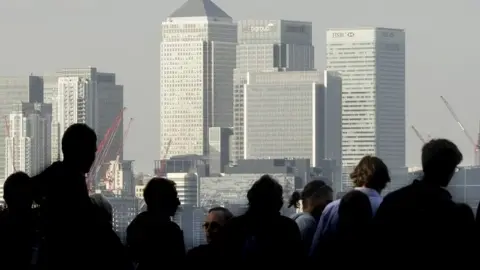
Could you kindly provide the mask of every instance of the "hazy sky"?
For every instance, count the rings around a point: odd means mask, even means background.
[[[101,71],[116,73],[118,82],[125,85],[125,101],[128,111],[126,117],[135,117],[126,145],[125,158],[136,160],[136,171],[152,172],[153,160],[159,158],[159,57],[160,30],[162,21],[185,1],[179,0],[0,0],[0,75],[27,75],[32,72],[37,74],[65,67],[77,67],[96,66]],[[407,29],[407,165],[419,164],[420,142],[409,127],[413,124],[424,134],[430,133],[434,137],[446,137],[458,144],[465,156],[465,164],[473,163],[473,147],[463,134],[446,109],[438,96],[443,95],[448,99],[472,136],[477,137],[480,118],[480,95],[479,86],[480,40],[478,33],[480,0],[437,1],[433,0],[350,0],[323,1],[314,0],[215,0],[217,4],[235,19],[288,19],[312,21],[314,25],[314,44],[316,48],[316,68],[323,69],[325,65],[325,32],[327,28],[366,26],[378,26]]]

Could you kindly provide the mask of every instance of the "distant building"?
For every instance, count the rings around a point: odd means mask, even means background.
[[[243,133],[244,159],[264,159],[268,158],[277,159],[281,158],[296,159],[310,159],[312,166],[319,166],[319,161],[327,158],[337,161],[341,159],[341,91],[342,87],[341,80],[338,74],[318,71],[289,71],[285,72],[266,72],[248,73],[247,80],[244,90],[244,128]]]
[[[291,209],[287,209],[288,199],[298,186],[302,188],[310,179],[311,168],[309,159],[297,160],[274,159],[270,160],[266,159],[264,160],[239,160],[237,165],[226,168],[225,174],[221,176],[201,177],[200,179],[199,202],[201,207],[209,208],[216,206],[223,206],[228,208],[232,208],[234,212],[241,213],[244,211],[247,204],[247,199],[246,194],[256,180],[257,181],[263,174],[269,174],[278,181],[282,185],[284,193],[285,204],[282,212],[287,215],[295,212]]]
[[[233,150],[232,161],[244,159],[244,129],[245,105],[244,86],[247,82],[247,72],[254,72],[287,71],[308,71],[314,69],[314,47],[312,44],[312,22],[280,20],[240,20],[238,23],[238,42],[236,52],[236,67],[234,71],[234,125]]]
[[[61,139],[65,130],[73,123],[85,123],[95,130],[98,138],[98,142],[102,141],[107,131],[112,125],[124,106],[123,101],[123,86],[116,83],[116,74],[100,72],[94,67],[86,68],[67,68],[44,76],[45,90],[44,102],[52,104],[52,137],[51,141],[52,149],[52,162],[62,159],[61,146]],[[105,163],[117,159],[117,153],[123,144],[123,119],[119,124],[118,131],[113,136],[109,150],[105,153]],[[108,166],[102,165],[95,180],[98,184],[100,178],[105,177],[105,173]],[[122,161],[123,157],[123,151],[119,151],[119,160]]]
[[[233,114],[232,110],[233,94],[229,89],[233,89],[233,70],[235,66],[235,49],[237,42],[237,28],[231,17],[215,4],[209,0],[189,0],[172,13],[162,24],[162,40],[160,48],[160,141],[160,151],[162,155],[167,144],[171,143],[166,158],[178,155],[193,154],[203,156],[208,156],[209,147],[208,138],[210,127],[233,127]]]
[[[230,137],[232,136],[233,132],[231,128],[211,127],[209,130],[209,144],[210,148],[209,153],[209,170],[210,174],[218,174],[224,172],[224,167],[228,165],[230,160]]]
[[[51,160],[50,151],[51,149],[50,144],[51,128],[52,108],[51,104],[35,103],[28,103],[22,102],[12,105],[12,111],[7,118],[8,130],[9,134],[5,140],[6,144],[5,155],[6,163],[5,178],[17,170],[23,171],[30,175],[34,175],[40,172],[49,165]]]
[[[113,211],[112,216],[113,214],[113,228],[124,242],[126,238],[126,230],[131,221],[132,221],[139,212],[138,205],[138,201],[135,197],[127,196],[110,196],[106,198],[112,206]]]
[[[185,205],[180,208],[177,212],[173,219],[181,228],[184,234],[184,240],[187,251],[192,248],[206,243],[205,234],[203,227],[207,213],[207,209],[200,207],[191,206]]]
[[[0,115],[3,117],[11,113],[13,108],[12,105],[20,102],[37,103],[43,102],[43,93],[44,95],[43,80],[41,77],[30,75],[32,76],[6,77],[0,77],[0,100],[2,100],[0,107]],[[4,131],[0,133],[0,186],[5,179],[7,166],[5,153],[7,148],[6,145],[6,141],[7,133],[4,126]],[[5,122],[6,118],[1,120]]]
[[[106,190],[111,191],[117,195],[135,196],[135,182],[132,165],[134,161],[125,161],[121,162],[117,160],[113,160],[115,161],[110,161],[110,163],[106,173],[106,177],[104,181],[106,185]]]
[[[327,70],[339,72],[342,77],[342,130],[342,165],[346,167],[355,166],[364,155],[372,154],[382,158],[389,168],[405,168],[406,131],[405,122],[406,93],[405,86],[405,31],[398,29],[368,27],[366,28],[356,28],[334,29],[328,30],[326,34],[327,48]]]

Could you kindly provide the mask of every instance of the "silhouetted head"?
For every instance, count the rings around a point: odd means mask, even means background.
[[[373,189],[379,192],[386,188],[387,184],[391,181],[388,169],[386,165],[380,158],[373,156],[368,155],[363,157],[350,175],[350,179],[351,178],[355,187],[365,187]]]
[[[96,206],[99,211],[100,215],[100,217],[105,219],[105,221],[112,225],[113,221],[113,210],[112,206],[109,202],[103,195],[99,194],[94,194],[90,196],[92,203]]]
[[[357,234],[361,234],[365,233],[364,229],[369,225],[373,217],[372,207],[369,199],[367,195],[362,192],[357,190],[353,190],[345,194],[340,201],[338,212],[338,223],[337,228],[340,233],[345,234],[352,235]]]
[[[93,129],[84,124],[77,123],[70,126],[64,133],[62,140],[62,150],[64,157],[64,162],[69,164],[69,166],[84,174],[88,173],[95,159],[97,148],[97,137]]]
[[[321,213],[328,203],[330,203],[333,199],[333,191],[331,187],[327,185],[324,181],[320,180],[313,180],[307,184],[301,192],[295,191],[292,195],[289,202],[289,207],[299,208],[299,202],[302,201],[302,207],[304,212],[317,212],[317,211]]]
[[[431,183],[444,187],[448,186],[448,185],[456,170],[458,165],[462,162],[463,156],[456,145],[448,139],[433,139],[424,145],[422,149],[422,156],[421,156],[424,175],[424,180]]]
[[[283,205],[283,189],[281,185],[274,179],[268,175],[264,175],[254,183],[247,193],[247,197],[249,205],[249,211],[251,212],[267,214],[274,213],[278,213]]]
[[[174,182],[165,178],[154,178],[149,181],[144,190],[143,194],[145,202],[147,206],[147,211],[154,212],[164,215],[168,215],[170,217],[174,216],[180,204],[177,191],[176,186]]]
[[[4,197],[5,202],[9,211],[13,211],[18,212],[27,211],[31,210],[33,202],[33,193],[32,182],[30,178],[26,173],[22,172],[17,172],[10,175],[6,180],[3,187]]]
[[[203,227],[205,231],[207,242],[209,243],[217,238],[218,232],[232,217],[233,219],[233,214],[227,209],[223,207],[214,207],[209,210]]]

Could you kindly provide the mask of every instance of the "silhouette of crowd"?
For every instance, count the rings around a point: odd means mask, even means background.
[[[147,210],[137,215],[128,227],[126,243],[122,243],[112,227],[112,207],[106,199],[98,194],[89,196],[85,177],[95,159],[97,138],[95,132],[85,124],[74,124],[67,129],[62,140],[63,161],[55,162],[38,175],[31,177],[20,171],[9,176],[4,183],[4,196],[6,207],[0,213],[0,269],[163,269],[169,267],[211,267],[263,265],[274,268],[285,268],[291,265],[327,267],[354,266],[377,267],[434,266],[438,263],[467,267],[475,254],[480,222],[468,205],[455,203],[446,188],[463,158],[456,145],[447,139],[434,139],[423,146],[421,156],[424,177],[383,197],[382,193],[390,181],[389,171],[385,163],[377,157],[365,155],[350,175],[354,188],[339,199],[333,200],[333,189],[322,180],[312,180],[299,192],[293,193],[288,207],[300,208],[297,214],[287,217],[280,214],[284,202],[282,185],[268,175],[264,175],[254,183],[247,193],[248,209],[244,215],[234,216],[227,208],[215,207],[209,210],[203,226],[207,243],[186,251],[182,229],[171,220],[180,205],[175,183],[165,178],[152,178],[143,191]]]

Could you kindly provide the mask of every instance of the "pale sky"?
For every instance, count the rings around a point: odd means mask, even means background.
[[[480,91],[475,90],[478,86],[480,55],[480,39],[478,33],[480,1],[476,0],[402,0],[342,0],[330,1],[308,0],[215,0],[217,4],[236,20],[243,19],[286,19],[312,21],[314,29],[314,44],[316,48],[316,67],[322,70],[325,66],[325,32],[327,28],[369,26],[401,28],[406,29],[407,41],[407,128],[407,165],[419,165],[421,143],[409,127],[413,124],[424,134],[430,133],[434,137],[446,137],[458,144],[464,155],[464,164],[473,164],[473,147],[458,127],[439,98],[441,94],[447,98],[469,132],[476,139],[479,128],[480,114]],[[125,158],[136,160],[136,171],[152,172],[153,160],[159,158],[159,51],[161,22],[178,7],[183,4],[182,0],[0,0],[0,75],[27,75],[31,73],[40,74],[66,67],[79,67],[96,66],[100,71],[117,73],[117,81],[125,86],[125,104],[128,108],[126,118],[134,117],[135,121],[125,144]]]

